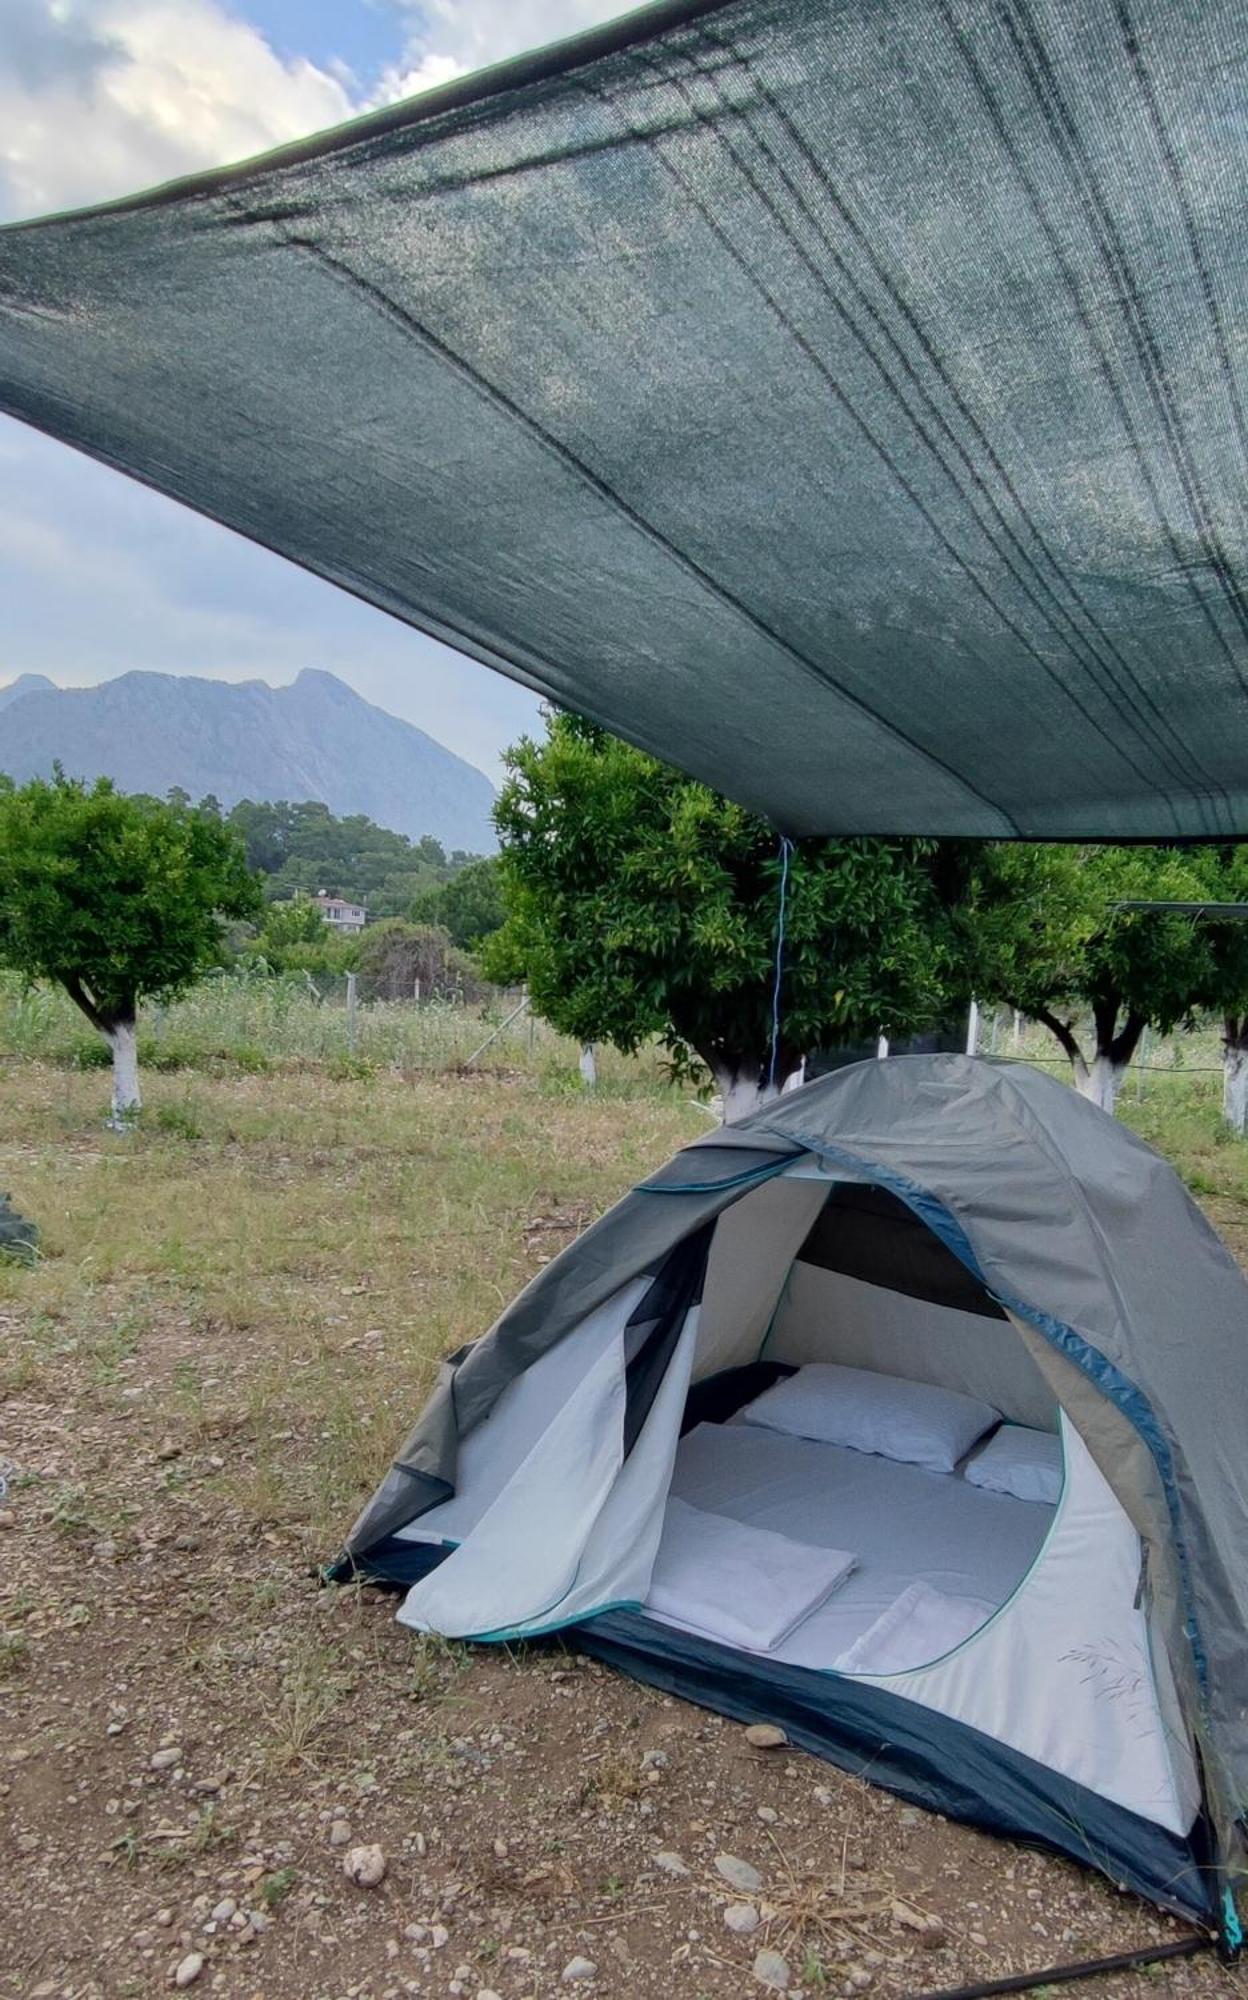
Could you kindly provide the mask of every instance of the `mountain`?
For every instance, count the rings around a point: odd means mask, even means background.
[[[112,778],[121,790],[162,795],[177,785],[196,800],[211,793],[227,808],[245,797],[258,801],[321,800],[336,815],[364,813],[383,826],[416,838],[431,833],[448,849],[491,852],[497,844],[490,818],[494,790],[485,776],[416,727],[370,704],[330,673],[304,669],[291,685],[275,688],[261,682],[232,683],[136,671],[87,689],[58,689],[41,675],[25,675],[0,691],[0,769],[19,781],[49,773],[56,761],[72,776]]]
[[[0,688],[0,710],[4,709],[14,702],[33,692],[55,691],[55,684],[43,674],[24,673],[11,683]]]

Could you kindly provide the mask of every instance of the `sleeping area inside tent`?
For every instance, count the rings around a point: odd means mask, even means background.
[[[881,1189],[811,1176],[760,1188],[721,1218],[711,1243],[693,1372],[647,1610],[671,1624],[806,1667],[877,1673],[918,1668],[955,1649],[1010,1599],[1035,1562],[1054,1524],[1064,1476],[1058,1406],[999,1305],[896,1197]],[[755,1258],[751,1241],[773,1244],[780,1258]]]
[[[807,1160],[745,1194],[649,1277],[632,1281],[509,1385],[489,1419],[463,1440],[456,1495],[414,1519],[398,1537],[446,1560],[415,1584],[398,1616],[415,1627],[489,1639],[577,1624],[587,1634],[645,1630],[643,1674],[664,1683],[663,1658],[733,1666],[734,1684],[774,1687],[779,1674],[889,1689],[1014,1748],[1178,1835],[1190,1828],[1199,1796],[1190,1751],[1139,1600],[1141,1545],[1136,1530],[1062,1411],[1021,1327],[898,1196],[869,1183],[834,1177]],[[599,1446],[622,1412],[626,1450],[619,1466]]]

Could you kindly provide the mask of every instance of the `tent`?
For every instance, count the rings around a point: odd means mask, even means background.
[[[663,0],[606,26],[266,157],[97,210],[0,230],[0,409],[148,483],[611,729],[799,834],[868,833],[1158,839],[1248,833],[1248,582],[1243,495],[1248,459],[1245,27],[1243,0]]]
[[[1162,1905],[1215,1926],[1230,1949],[1241,1941],[1234,1899],[1246,1877],[1241,1821],[1248,1780],[1248,1289],[1234,1262],[1160,1157],[1072,1091],[1030,1068],[941,1055],[861,1062],[691,1144],[544,1269],[484,1337],[448,1362],[431,1401],[353,1530],[338,1569],[408,1586],[398,1617],[416,1628],[488,1641],[559,1631],[626,1672],[741,1719],[779,1721],[795,1742],[936,1810],[1079,1857]],[[940,1461],[930,1451],[929,1404],[941,1413],[986,1410]],[[1011,1476],[995,1491],[973,1476],[1004,1449]],[[845,1441],[863,1395],[874,1431]],[[823,1415],[811,1422],[811,1385],[825,1385]],[[1027,1483],[1048,1453],[1052,1485]],[[797,1424],[767,1415],[780,1398]]]

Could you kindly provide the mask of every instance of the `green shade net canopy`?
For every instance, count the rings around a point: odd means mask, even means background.
[[[791,832],[1157,838],[1248,833],[1248,228],[1248,15],[1236,0],[689,0],[661,6],[253,162],[102,209],[0,230],[0,408],[214,518],[702,778]]]

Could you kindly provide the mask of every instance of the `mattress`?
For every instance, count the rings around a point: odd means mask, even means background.
[[[857,1567],[830,1597],[767,1656],[803,1666],[828,1669],[909,1586],[919,1581],[955,1597],[979,1598],[994,1606],[1004,1603],[1030,1568],[1054,1519],[1055,1508],[976,1488],[955,1474],[936,1473],[848,1448],[792,1437],[743,1423],[701,1424],[680,1441],[671,1487],[672,1495],[696,1507],[812,1545],[853,1552]],[[667,1615],[662,1622],[680,1626],[681,1620]]]

